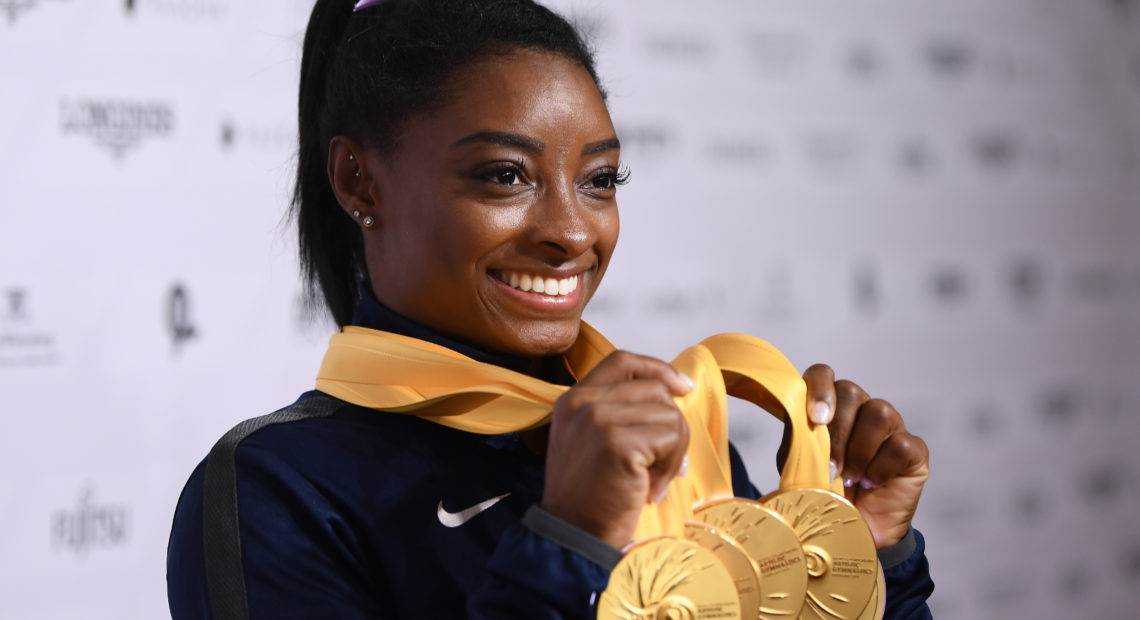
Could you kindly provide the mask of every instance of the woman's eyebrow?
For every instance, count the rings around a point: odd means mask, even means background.
[[[620,150],[620,141],[615,137],[590,143],[583,148],[582,155],[590,155],[612,150]]]
[[[452,148],[476,142],[484,142],[503,146],[516,147],[541,154],[545,149],[545,143],[525,135],[498,131],[480,131],[463,138],[452,144]]]

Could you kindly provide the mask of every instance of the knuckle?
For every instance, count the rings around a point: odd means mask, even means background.
[[[863,390],[858,385],[851,381],[843,379],[835,382],[835,389],[837,397],[841,400],[850,401],[855,401],[860,400],[863,394]]]
[[[890,403],[882,399],[870,399],[863,404],[860,409],[860,416],[879,425],[887,425],[898,416],[893,407]]]

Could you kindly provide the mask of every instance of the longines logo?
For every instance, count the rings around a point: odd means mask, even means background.
[[[88,484],[80,491],[76,505],[55,511],[51,518],[51,543],[53,549],[67,551],[84,557],[91,549],[104,549],[126,545],[129,539],[130,509],[124,504],[100,504],[95,502],[95,491],[93,485]]]
[[[64,134],[86,135],[95,140],[96,144],[109,150],[115,158],[120,159],[131,149],[147,139],[166,136],[173,132],[175,115],[171,104],[159,101],[137,101],[121,99],[63,99],[60,104],[60,125]]]
[[[180,352],[185,342],[197,336],[198,332],[191,319],[190,310],[189,294],[186,288],[181,284],[176,283],[171,288],[167,296],[166,311],[167,323],[172,341],[173,350],[176,354]]]
[[[48,331],[36,328],[30,306],[28,289],[20,286],[0,288],[0,369],[18,367],[31,367],[51,365],[58,361],[54,334]]]
[[[46,0],[0,0],[0,13],[6,13],[9,24],[13,24],[23,11],[30,9]],[[60,1],[58,0],[49,0],[52,1]]]

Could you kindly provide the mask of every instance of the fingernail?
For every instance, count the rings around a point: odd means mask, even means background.
[[[846,477],[845,477],[843,481],[843,485],[845,488],[849,488],[853,487],[855,482],[854,478]]]
[[[834,460],[829,461],[829,480],[834,481],[838,477],[839,473],[837,462]]]
[[[683,460],[680,468],[679,477],[687,477],[688,472],[689,468],[689,456],[686,454],[683,458]]]
[[[654,498],[654,504],[660,504],[664,500],[668,493],[669,486],[665,486],[662,490],[658,495],[658,496]]]
[[[866,478],[864,478],[860,481],[860,485],[863,489],[868,490],[873,489],[875,486],[873,482]]]
[[[695,383],[691,377],[684,373],[678,373],[680,377],[683,381],[688,387],[690,391],[696,387]]]
[[[811,412],[811,418],[814,423],[819,424],[826,424],[830,422],[831,414],[830,406],[826,402],[818,401],[812,405]]]

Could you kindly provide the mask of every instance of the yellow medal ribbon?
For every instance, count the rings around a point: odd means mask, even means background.
[[[372,329],[350,326],[332,337],[317,377],[316,389],[348,402],[382,411],[420,416],[442,425],[478,434],[498,434],[520,431],[548,424],[555,401],[569,388],[474,360],[450,349],[420,340]],[[685,350],[671,364],[694,380],[697,388],[676,400],[690,427],[689,476],[673,479],[663,502],[643,509],[636,531],[637,540],[664,534],[683,538],[684,520],[692,518],[693,505],[733,496],[728,451],[726,394],[744,398],[784,418],[783,411],[799,411],[805,407],[806,385],[794,367],[779,351],[761,340],[742,334],[720,334]],[[792,444],[780,487],[798,485],[828,488],[826,427],[808,430],[806,416],[791,415]],[[582,322],[579,337],[564,358],[576,379],[584,376],[616,348],[591,326]]]

